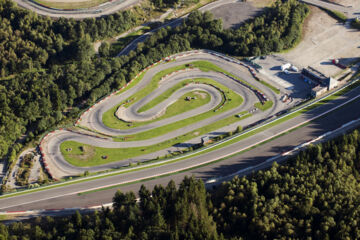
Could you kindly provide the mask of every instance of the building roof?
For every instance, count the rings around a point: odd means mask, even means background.
[[[313,80],[317,81],[320,84],[326,86],[324,85],[328,85],[328,81],[329,77],[325,76],[324,74],[313,68],[309,66],[308,67],[303,69],[302,72],[303,75],[312,79]]]

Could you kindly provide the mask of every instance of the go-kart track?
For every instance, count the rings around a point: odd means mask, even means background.
[[[62,129],[51,133],[44,137],[40,146],[43,156],[44,164],[52,177],[58,179],[67,176],[81,175],[86,171],[95,172],[115,168],[127,166],[131,163],[148,161],[165,155],[170,152],[183,149],[201,141],[202,137],[233,131],[239,126],[246,126],[273,115],[286,108],[290,108],[293,103],[283,103],[280,99],[281,95],[277,95],[271,90],[253,78],[254,73],[253,69],[234,59],[209,51],[192,51],[171,56],[147,68],[133,80],[139,82],[134,82],[105,98],[93,106],[81,116],[76,125],[93,131],[80,130],[71,130]],[[120,149],[119,160],[113,157],[102,156],[101,161],[106,163],[100,165],[94,164],[75,166],[69,163],[61,150],[61,144],[71,141],[88,146],[110,149]],[[172,146],[152,152],[145,151],[150,147],[170,140],[230,117],[235,117],[238,113],[249,114],[245,119],[239,118],[230,124],[223,126],[211,133],[194,134],[185,142],[178,143],[181,147]],[[210,96],[210,100],[198,107],[168,117],[164,116],[169,108],[178,101],[183,99],[185,95],[196,92],[199,99],[205,95]],[[168,131],[155,137],[136,140],[117,141],[115,137],[141,134],[147,131],[154,131],[166,127],[172,123],[179,123],[208,113],[208,118],[192,121],[188,124]],[[117,129],[104,125],[103,116],[107,111],[112,111],[119,118],[130,123],[141,123],[140,126],[130,127],[126,129]],[[121,149],[135,148],[143,146],[145,154],[137,154],[127,159],[121,159]],[[136,93],[146,90],[152,83],[156,74],[160,74],[167,71],[156,84],[156,88],[142,98],[136,97]],[[204,71],[192,65],[199,61],[205,61],[225,71]],[[273,106],[265,111],[255,110],[254,103],[273,101]],[[138,110],[165,94],[170,89],[174,90],[145,111]],[[185,65],[185,69],[174,71],[170,70]],[[229,92],[233,92],[234,99],[227,99]],[[130,105],[125,107],[120,103],[126,103]],[[71,153],[74,149],[66,149]],[[90,150],[96,152],[97,148]],[[188,81],[180,86],[184,81]],[[210,83],[206,80],[214,82]]]

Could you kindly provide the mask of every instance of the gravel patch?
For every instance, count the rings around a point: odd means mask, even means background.
[[[352,61],[356,58],[360,56],[360,36],[359,31],[352,29],[348,24],[344,25],[339,23],[323,11],[315,7],[311,7],[311,14],[306,21],[304,28],[304,34],[302,42],[292,50],[282,55],[286,59],[300,67],[312,66],[326,75],[333,76],[342,70],[331,63],[331,59],[340,59],[344,64]]]

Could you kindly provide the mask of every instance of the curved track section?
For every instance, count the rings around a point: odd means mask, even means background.
[[[203,91],[208,93],[211,97],[211,101],[207,104],[191,111],[192,112],[185,112],[182,117],[176,116],[178,120],[180,120],[200,114],[209,111],[209,109],[213,109],[222,102],[222,97],[218,90],[211,86],[204,84],[191,84],[178,90],[167,99],[161,102],[154,107],[144,112],[139,113],[139,109],[147,103],[167,90],[169,86],[162,86],[155,92],[153,92],[146,97],[137,102],[129,107],[130,108],[121,107],[118,109],[117,114],[120,119],[127,122],[144,122],[153,120],[163,115],[166,111],[167,107],[174,103],[178,99],[185,94],[194,91]],[[177,81],[172,81],[174,86]]]
[[[164,62],[147,69],[141,81],[132,87],[118,94],[112,94],[94,106],[82,116],[77,124],[108,136],[115,136],[140,133],[156,128],[160,128],[169,124],[186,119],[213,110],[223,101],[222,93],[216,87],[202,83],[197,84],[193,83],[187,85],[174,91],[168,98],[146,111],[139,112],[140,108],[162,94],[168,89],[185,80],[201,78],[211,79],[241,96],[244,100],[242,104],[237,105],[229,110],[214,114],[207,118],[152,138],[136,141],[117,142],[105,137],[100,137],[92,132],[82,131],[77,132],[66,130],[58,130],[45,137],[41,144],[41,149],[44,154],[44,162],[54,178],[83,174],[84,170],[95,172],[129,165],[134,159],[123,160],[93,167],[75,167],[68,163],[61,154],[60,144],[66,141],[73,141],[98,147],[109,148],[125,148],[154,145],[182,135],[236,114],[254,109],[254,103],[259,102],[258,97],[251,88],[247,87],[225,74],[213,71],[203,72],[196,68],[177,72],[161,79],[156,89],[141,99],[139,99],[122,111],[123,117],[130,121],[148,121],[153,120],[160,116],[163,111],[180,97],[187,93],[195,91],[203,91],[209,94],[211,98],[209,102],[197,108],[167,118],[129,129],[114,129],[107,126],[102,122],[103,114],[131,97],[149,85],[155,74],[170,68],[202,60],[212,63],[233,75],[243,80],[253,87],[259,89],[274,103],[271,109],[263,112],[259,111],[248,118],[217,130],[219,132],[232,130],[240,124],[244,126],[265,118],[283,109],[283,104],[277,99],[280,97],[254,79],[247,69],[234,60],[212,52],[194,51],[175,55],[176,61]],[[162,154],[170,149],[165,149],[161,151],[137,157],[136,161],[146,161]],[[198,136],[190,141],[198,142],[202,136]]]
[[[12,0],[15,2],[21,7],[35,12],[41,15],[48,16],[56,18],[61,17],[79,19],[95,17],[100,17],[104,15],[108,15],[116,12],[123,9],[127,8],[140,2],[140,0],[116,0],[107,2],[94,7],[89,8],[85,9],[71,9],[69,10],[52,8],[50,7],[44,6],[31,0]]]

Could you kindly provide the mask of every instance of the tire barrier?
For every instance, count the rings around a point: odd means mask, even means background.
[[[43,145],[44,141],[50,136],[50,134],[54,133],[57,130],[53,131],[52,131],[44,136],[41,140],[39,144],[40,159],[39,160],[43,168],[50,178],[55,181],[58,181],[58,179],[54,178],[50,170],[46,161],[46,160],[42,145]]]

